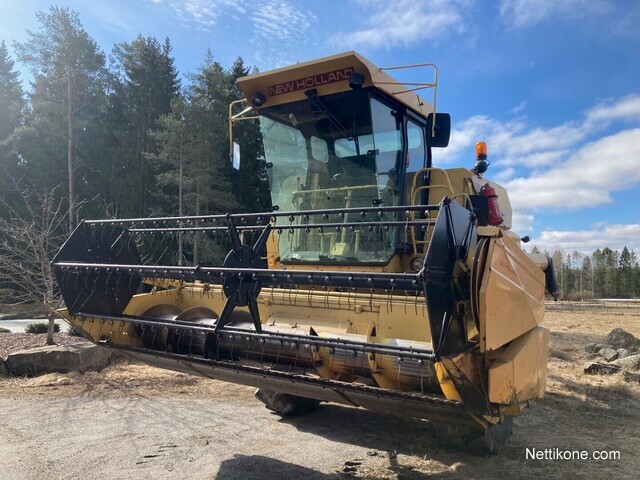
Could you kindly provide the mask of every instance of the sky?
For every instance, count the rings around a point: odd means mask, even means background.
[[[640,3],[636,0],[269,0],[60,0],[54,4],[77,11],[86,30],[108,55],[115,43],[132,41],[138,35],[170,38],[180,74],[194,72],[203,61],[207,50],[226,68],[239,56],[262,71],[354,49],[380,67],[430,62],[438,64],[438,110],[452,115],[452,134],[449,148],[434,151],[435,167],[473,167],[475,142],[487,141],[491,164],[486,176],[507,187],[514,210],[514,230],[542,249],[589,252],[601,247],[621,249],[626,245],[640,255],[640,27]],[[35,12],[49,9],[51,0],[0,0],[0,38],[10,46],[27,38],[27,30],[38,29]],[[433,80],[429,70],[402,70],[395,78],[409,82]],[[16,64],[26,82],[30,79],[25,67]]]

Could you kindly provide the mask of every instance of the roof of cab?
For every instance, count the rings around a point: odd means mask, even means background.
[[[327,95],[351,90],[349,79],[354,72],[363,76],[364,80],[362,87],[374,87],[390,95],[415,112],[426,118],[433,110],[432,104],[413,92],[408,92],[408,87],[398,82],[384,71],[354,51],[349,51],[343,53],[244,77],[238,79],[237,84],[249,102],[257,92],[265,96],[265,101],[262,106],[256,108],[268,107],[302,100],[306,98],[305,91],[316,89],[319,96]]]

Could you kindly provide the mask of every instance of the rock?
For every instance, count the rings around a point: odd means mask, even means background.
[[[48,346],[9,354],[6,361],[8,371],[13,375],[24,376],[33,376],[41,374],[54,372],[65,373],[72,371],[78,371],[82,372],[94,370],[100,370],[109,364],[111,356],[111,351],[103,347],[85,343],[77,343],[68,345]]]
[[[610,348],[614,350],[616,349],[611,345],[607,343],[595,343],[597,344],[593,347],[593,351],[596,353],[606,348]]]
[[[621,367],[616,365],[600,363],[591,363],[586,365],[584,369],[584,373],[591,374],[595,374],[608,375],[612,374],[617,373],[621,371]]]
[[[607,362],[611,362],[611,361],[616,359],[618,355],[617,351],[613,349],[609,348],[603,348],[599,353]]]
[[[43,320],[47,317],[37,312],[27,312],[25,313],[10,313],[0,314],[0,321],[7,320],[19,320],[24,319]]]
[[[618,359],[611,362],[613,366],[614,365],[626,369],[624,370],[640,371],[640,354],[636,354],[634,355],[630,355],[624,358]]]
[[[621,328],[616,328],[610,332],[605,339],[605,342],[611,345],[616,349],[621,348],[627,349],[629,352],[633,352],[640,351],[640,340],[633,335],[627,332]]]
[[[598,344],[592,343],[584,346],[585,353],[586,352],[592,354],[592,353],[596,353],[596,345]]]
[[[6,365],[5,361],[1,358],[0,359],[0,375],[9,375],[9,372]]]
[[[622,374],[625,381],[631,382],[640,383],[640,373],[634,373],[626,371],[623,371]]]
[[[629,356],[629,352],[628,350],[623,348],[621,348],[617,349],[618,356],[617,359],[620,359],[625,358]]]
[[[12,332],[8,329],[0,327],[0,334],[5,333],[10,333]]]

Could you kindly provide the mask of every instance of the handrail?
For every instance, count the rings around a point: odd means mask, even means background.
[[[229,130],[229,155],[232,162],[233,162],[233,123],[236,121],[251,120],[258,119],[260,116],[254,115],[246,117],[244,115],[255,109],[250,105],[244,109],[240,112],[234,115],[233,112],[233,106],[244,103],[248,103],[247,98],[237,100],[233,101],[229,104],[228,126]]]
[[[417,205],[416,198],[418,193],[432,189],[441,188],[449,191],[447,196],[454,197],[454,191],[448,173],[443,169],[435,167],[427,167],[419,170],[415,173],[412,182],[410,203],[413,205]],[[438,171],[443,173],[446,184],[433,184],[417,186],[418,179],[422,178],[423,174],[427,173],[431,174],[434,171]],[[426,239],[428,236],[428,231],[425,232],[425,240],[417,241],[415,229],[411,229],[411,237],[414,256],[418,256],[418,243],[425,245],[430,241]],[[415,212],[412,212],[412,220],[416,221]]]
[[[336,192],[358,190],[376,188],[374,189],[379,189],[379,185],[375,184],[371,184],[367,185],[359,185],[336,187],[332,187],[316,189],[304,190],[298,190],[291,193],[293,197],[297,196],[301,196],[305,194],[316,193]]]
[[[433,99],[433,108],[434,120],[432,123],[432,130],[431,134],[432,138],[435,138],[435,114],[437,111],[437,99],[438,73],[437,66],[433,63],[419,63],[410,65],[387,67],[383,67],[379,69],[380,71],[405,69],[427,67],[433,68],[434,74],[433,82],[401,82],[406,86],[416,86],[416,88],[412,88],[397,92],[395,93],[398,94],[408,93],[428,88],[434,88]],[[395,82],[375,82],[378,84],[398,85]]]

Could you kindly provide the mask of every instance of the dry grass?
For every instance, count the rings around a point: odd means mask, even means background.
[[[312,431],[318,435],[329,435],[332,441],[358,445],[381,452],[376,455],[359,457],[355,478],[419,479],[424,478],[554,478],[633,478],[640,469],[640,457],[636,451],[640,441],[640,384],[626,382],[620,374],[605,376],[584,374],[585,344],[601,342],[612,329],[620,327],[640,338],[640,316],[605,313],[548,312],[545,324],[551,331],[547,391],[545,399],[533,403],[515,423],[513,435],[505,450],[498,456],[483,458],[454,450],[440,442],[429,424],[330,405],[324,407],[310,418],[294,423],[298,429]],[[60,375],[53,374],[34,379],[16,379],[0,380],[0,396],[13,395],[20,391],[35,395],[60,396],[81,395],[86,397],[180,395],[225,398],[233,402],[252,395],[253,389],[127,363],[119,363],[100,373]],[[592,451],[615,450],[621,453],[621,460],[599,461],[526,460],[526,448],[556,448]],[[376,435],[368,435],[365,425],[375,423]],[[335,459],[346,464],[354,459],[345,457]],[[303,445],[304,450],[313,451],[314,445]]]

